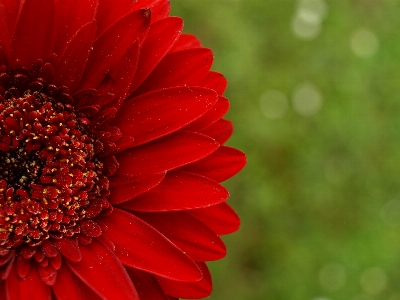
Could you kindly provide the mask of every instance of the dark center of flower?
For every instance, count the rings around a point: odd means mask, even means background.
[[[29,189],[31,184],[38,183],[41,173],[41,171],[44,165],[43,161],[38,158],[36,152],[29,152],[22,147],[16,150],[5,152],[0,152],[0,180],[3,180],[9,184],[7,185],[14,187],[14,189]]]
[[[0,249],[11,249],[23,244],[38,245],[50,237],[57,238],[70,237],[81,232],[82,226],[87,226],[88,219],[95,217],[104,209],[109,208],[110,204],[105,198],[109,193],[108,179],[103,175],[103,164],[96,158],[94,146],[96,142],[87,129],[88,120],[77,115],[71,103],[71,97],[56,87],[37,81],[23,89],[14,87],[18,84],[18,74],[12,77],[4,72],[0,77],[0,87],[3,91],[0,101]]]

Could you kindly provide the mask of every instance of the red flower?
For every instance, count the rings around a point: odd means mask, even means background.
[[[0,0],[0,299],[12,300],[75,299],[152,299],[200,298],[208,296],[211,291],[211,277],[204,262],[223,258],[226,249],[219,236],[237,230],[240,221],[226,202],[229,193],[218,183],[234,175],[244,166],[245,156],[239,151],[223,145],[232,133],[232,123],[222,118],[229,108],[228,100],[222,96],[227,83],[223,76],[210,70],[213,58],[211,51],[202,47],[194,36],[182,34],[182,19],[169,16],[169,0]]]

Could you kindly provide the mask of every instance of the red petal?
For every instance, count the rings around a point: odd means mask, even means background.
[[[22,278],[26,277],[30,270],[31,266],[31,261],[30,259],[26,259],[21,255],[17,255],[16,260],[16,268],[19,276]]]
[[[63,256],[69,260],[74,261],[76,262],[81,260],[82,258],[80,251],[80,249],[75,239],[69,238],[64,237],[64,238],[57,240],[59,239],[54,239],[52,240],[52,244],[60,251]]]
[[[59,253],[52,243],[48,240],[46,240],[42,243],[41,248],[42,252],[48,257],[55,257]]]
[[[8,296],[6,292],[6,281],[2,280],[1,282],[0,280],[0,299],[8,300]],[[157,284],[158,286],[158,283]]]
[[[41,278],[43,282],[50,286],[54,284],[56,280],[57,274],[57,270],[51,265],[47,265],[46,267],[42,267],[38,266],[39,273]]]
[[[167,300],[169,299],[165,294],[154,277],[153,275],[128,267],[126,267],[128,273],[130,277],[134,283],[139,295],[140,299],[147,300],[145,299],[158,300]]]
[[[27,276],[23,279],[18,276],[15,265],[11,269],[10,274],[6,281],[6,291],[8,296],[8,300],[23,300],[27,299],[32,300],[51,300],[52,296],[51,295],[50,287],[43,282],[39,276],[38,272],[36,268],[31,268]]]
[[[168,173],[163,181],[157,186],[148,192],[137,197],[133,200],[122,204],[121,206],[127,209],[131,210],[148,212],[157,211],[184,210],[211,206],[225,201],[229,196],[228,192],[221,184],[202,176],[182,171],[174,171]]]
[[[51,54],[53,42],[54,26],[55,0],[31,0],[29,1],[24,1],[17,23],[12,42],[12,60],[19,59],[21,60],[24,66],[30,67],[31,64],[38,59],[44,59]]]
[[[228,99],[225,98],[220,96],[215,106],[203,116],[186,127],[185,130],[198,132],[199,131],[206,128],[207,127],[219,120],[224,116],[229,109],[229,103]]]
[[[182,170],[192,172],[212,179],[218,182],[221,182],[231,177],[237,173],[245,166],[246,162],[246,157],[244,153],[236,149],[230,147],[222,146],[219,149],[209,156],[199,161],[189,165],[183,167]]]
[[[57,256],[53,257],[52,257],[49,259],[50,263],[54,268],[58,270],[58,268],[59,270],[62,264],[62,257],[60,253]]]
[[[113,204],[121,203],[133,199],[139,195],[153,188],[159,184],[165,177],[165,173],[159,173],[161,174],[147,175],[148,176],[135,177],[124,175],[115,175],[110,178],[110,196],[108,197],[108,201]]]
[[[138,39],[142,41],[149,28],[149,18],[147,10],[141,10],[130,13],[122,18],[97,38],[93,45],[93,50],[90,54],[82,80],[80,84],[80,89],[97,88],[108,72],[111,68],[133,44]]]
[[[90,219],[83,219],[85,220],[81,220],[79,224],[81,229],[81,232],[86,235],[90,237],[97,237],[101,235],[102,231],[99,225],[94,221]]]
[[[60,86],[65,85],[72,91],[74,90],[80,79],[87,61],[94,39],[96,31],[96,22],[94,21],[87,24],[80,29],[73,37],[60,57],[59,62],[56,67],[56,84]],[[86,2],[81,0],[79,1]]]
[[[107,29],[122,17],[131,11],[132,0],[101,0],[96,17],[98,21],[98,35],[103,33]],[[141,7],[144,8],[146,7]]]
[[[182,250],[188,254],[194,261],[209,261],[223,258],[226,254],[226,248],[222,240],[209,228],[196,218],[186,212],[180,212],[150,213],[134,213],[139,217],[151,225],[158,230]]]
[[[227,86],[227,81],[223,74],[214,71],[210,71],[207,75],[203,82],[200,85],[214,90],[220,95],[223,94]]]
[[[211,90],[198,87],[176,87],[148,93],[140,96],[124,103],[119,110],[112,124],[120,128],[123,134],[134,137],[133,145],[137,146],[160,137],[164,136],[181,128],[203,115],[214,106],[218,98],[217,94]]]
[[[201,47],[201,43],[196,36],[188,34],[182,34],[178,40],[175,44],[171,49],[170,53],[174,52],[188,49],[199,48]]]
[[[221,203],[211,207],[187,211],[191,214],[207,225],[209,227],[215,232],[220,235],[224,234],[228,234],[234,232],[238,230],[240,225],[240,219],[232,208],[226,203]]]
[[[202,48],[192,49],[184,50],[168,54],[164,58],[153,71],[138,89],[135,93],[136,96],[147,92],[164,88],[180,86],[197,86],[203,81],[209,71],[213,61],[213,55],[210,49]]]
[[[56,3],[55,14],[56,12],[55,25],[55,30],[54,53],[59,54],[63,52],[68,42],[69,43],[71,38],[86,24],[93,21],[98,5],[98,0],[57,0]]]
[[[103,234],[110,239],[115,245],[115,254],[123,264],[151,273],[179,281],[196,281],[200,279],[201,275],[196,265],[192,260],[173,244],[156,230],[137,217],[120,209],[115,208],[112,214],[104,218],[104,220],[110,229]]]
[[[218,121],[209,126],[205,129],[201,131],[204,134],[214,139],[219,143],[222,145],[223,144],[230,138],[233,132],[233,126],[231,121],[223,119],[222,119]]]
[[[172,281],[165,278],[157,278],[158,281],[165,293],[169,295],[181,298],[191,299],[195,299],[208,297],[211,293],[212,289],[212,281],[210,273],[205,263],[197,262],[203,274],[203,278],[197,282],[192,282],[188,283]]]
[[[14,263],[15,257],[17,255],[14,255],[15,251],[12,251],[13,253],[11,260],[1,269],[1,277],[0,279],[4,280],[8,278],[10,273],[11,269],[15,267]]]
[[[169,50],[182,32],[183,24],[182,19],[175,17],[168,17],[170,18],[163,19],[151,25],[150,29],[141,49],[140,58],[137,71],[134,78],[133,83],[130,89],[131,94],[144,80],[156,66]]]
[[[123,55],[109,71],[101,83],[99,89],[100,93],[105,92],[110,93],[115,95],[115,99],[113,99],[115,107],[119,105],[126,96],[129,90],[132,80],[135,75],[135,71],[137,66],[139,55],[139,43],[136,41],[133,45],[129,47]],[[99,105],[103,105],[102,103],[98,103]]]
[[[65,264],[57,273],[57,279],[55,283],[52,288],[57,300],[99,300],[103,299],[93,291],[85,284],[80,280],[74,276],[70,269]]]
[[[21,0],[2,0],[0,7],[0,44],[8,54],[10,50],[10,45],[12,37],[15,27],[17,19],[18,13],[19,13]]]
[[[201,134],[186,132],[177,132],[175,133],[146,144],[125,151],[116,155],[120,166],[118,170],[118,174],[127,174],[135,176],[160,173],[177,168],[184,165],[197,161],[213,153],[220,146],[215,141]]]
[[[165,18],[169,15],[170,9],[170,1],[162,0],[143,0],[139,1],[133,1],[131,9],[134,10],[142,8],[149,8],[151,9],[152,17],[152,22],[154,22],[160,19]]]
[[[108,300],[119,300],[123,299],[130,300],[140,300],[134,286],[124,268],[113,252],[94,238],[91,243],[86,246],[80,245],[80,249],[82,254],[82,260],[78,263],[66,262],[77,277],[78,277],[92,289],[104,298]]]

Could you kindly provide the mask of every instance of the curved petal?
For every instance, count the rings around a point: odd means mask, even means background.
[[[186,252],[194,261],[209,261],[223,258],[226,254],[226,248],[222,240],[209,228],[203,223],[188,213],[183,211],[177,212],[153,213],[139,213],[135,212],[135,214],[158,230],[182,250]]]
[[[157,186],[148,192],[137,197],[133,200],[121,204],[121,207],[131,210],[149,212],[156,212],[178,210],[183,210],[199,208],[211,206],[222,202],[228,199],[229,193],[223,186],[216,182],[205,177],[195,174],[181,171],[168,172],[164,180]]]
[[[16,26],[11,45],[11,52],[12,60],[20,59],[24,65],[29,67],[35,60],[47,58],[51,53],[53,44],[54,30],[55,0],[31,0],[29,1],[24,1],[20,13]]]
[[[60,252],[66,259],[77,262],[81,260],[82,258],[78,244],[75,239],[65,237],[61,239],[54,239],[53,238],[52,243]]]
[[[223,74],[214,71],[210,71],[207,75],[206,77],[201,84],[201,86],[202,86],[213,89],[214,90],[220,95],[222,95],[226,89],[228,83],[226,79]]]
[[[201,133],[202,133],[214,139],[219,143],[222,145],[230,138],[233,132],[233,126],[231,121],[223,119],[221,119],[201,131]]]
[[[159,283],[166,294],[180,298],[192,299],[196,299],[208,297],[211,293],[212,289],[212,281],[210,273],[205,263],[199,262],[197,263],[203,274],[202,280],[195,282],[178,282],[174,281],[164,278],[156,277]]]
[[[77,84],[78,84],[89,56],[93,43],[96,31],[96,22],[94,21],[84,26],[74,35],[61,55],[55,71],[55,83],[60,86],[67,86],[72,92]]]
[[[41,280],[46,284],[50,286],[51,286],[55,283],[57,275],[57,270],[50,264],[46,265],[48,266],[38,266],[38,269]]]
[[[75,276],[69,268],[69,267],[64,264],[57,272],[57,279],[55,283],[52,288],[57,300],[101,300],[102,298],[98,295],[85,284]]]
[[[135,176],[159,173],[174,169],[201,159],[209,155],[218,149],[219,144],[213,140],[201,134],[186,132],[181,132],[177,132],[143,145],[126,150],[116,155],[116,157],[120,165],[117,171],[118,174],[126,174]]]
[[[164,88],[180,86],[197,86],[203,81],[209,71],[213,61],[213,55],[210,49],[204,48],[199,48],[193,49],[184,50],[168,54],[163,59],[153,71],[134,93],[136,96],[147,92]]]
[[[148,273],[144,272],[128,267],[126,267],[128,273],[130,277],[134,283],[139,295],[140,299],[144,300],[148,299],[155,300],[170,300],[165,294],[158,283],[154,276]]]
[[[137,217],[116,207],[112,213],[103,219],[109,230],[103,234],[115,244],[115,254],[122,263],[131,267],[179,281],[196,281],[201,279],[201,274],[195,263],[179,249],[155,229]]]
[[[8,296],[8,300],[51,300],[52,297],[50,287],[43,282],[40,277],[36,268],[31,268],[28,274],[25,278],[20,278],[17,273],[15,265],[11,269],[10,274],[6,281],[6,292]]]
[[[131,300],[139,300],[139,297],[132,282],[121,263],[111,250],[95,239],[87,246],[79,245],[82,256],[82,260],[77,263],[71,263],[67,261],[69,267],[77,277],[78,277],[93,290],[107,300],[118,300],[122,299]]]
[[[174,44],[182,32],[183,24],[182,19],[175,17],[169,17],[156,22],[151,25],[147,36],[141,48],[140,58],[137,71],[130,89],[130,94],[141,84]]]
[[[168,16],[170,11],[170,1],[160,0],[142,0],[140,1],[133,1],[131,9],[134,10],[142,8],[150,8],[152,13],[152,22],[155,22],[160,19],[164,18]]]
[[[218,182],[221,182],[231,177],[237,173],[245,166],[246,162],[246,157],[244,153],[234,148],[229,147],[225,146],[221,146],[219,149],[209,156],[199,161],[189,165],[182,167],[181,169],[186,171],[195,173],[212,179]]]
[[[172,48],[171,47],[170,53],[174,52],[188,49],[199,48],[202,46],[201,43],[197,37],[193,35],[189,34],[182,34],[179,38],[178,40]]]
[[[150,18],[148,10],[139,10],[128,14],[120,19],[97,38],[93,45],[93,50],[90,54],[82,79],[79,85],[79,89],[97,88],[108,72],[111,68],[133,44],[137,39],[141,43],[147,32],[150,25]]]
[[[216,233],[220,235],[227,234],[234,232],[238,230],[240,225],[240,220],[238,216],[234,210],[226,203],[220,203],[220,204],[206,208],[191,210],[187,212],[189,213],[197,218],[204,223],[209,227]]]
[[[220,96],[217,102],[211,110],[201,117],[187,126],[186,125],[185,130],[198,132],[199,131],[206,128],[219,120],[226,114],[229,109],[229,103],[228,99],[225,98]]]
[[[107,73],[105,77],[98,88],[98,90],[101,92],[114,94],[115,98],[111,98],[113,99],[112,107],[119,107],[122,102],[125,98],[129,90],[132,80],[136,72],[140,49],[138,40],[136,42],[132,44]],[[109,103],[98,103],[98,105],[109,107]]]
[[[110,196],[108,197],[108,201],[113,204],[117,204],[125,202],[129,200],[133,199],[139,195],[144,193],[158,185],[165,177],[165,173],[158,174],[136,177],[125,175],[115,175],[110,178]]]
[[[131,11],[132,0],[101,0],[99,4],[97,15],[97,19],[99,23],[98,26],[98,35],[102,34],[106,30],[122,17]],[[145,6],[140,8],[146,8]]]
[[[56,1],[55,12],[56,16],[55,21],[55,37],[53,51],[57,54],[61,54],[71,39],[84,25],[93,21],[97,10],[98,4],[98,0],[60,0]]]
[[[179,129],[202,116],[215,105],[218,98],[217,94],[212,90],[196,87],[175,87],[156,91],[145,94],[124,103],[119,110],[111,125],[120,128],[122,134],[134,137],[133,146],[137,146],[166,135]]]

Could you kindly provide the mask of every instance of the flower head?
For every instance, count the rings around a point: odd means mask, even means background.
[[[222,96],[227,83],[222,75],[210,70],[213,58],[211,51],[202,47],[194,36],[182,34],[182,19],[169,16],[169,0],[0,0],[1,27],[0,32],[0,299],[12,300],[17,299],[155,299],[200,298],[208,296],[211,291],[211,278],[205,262],[225,256],[225,247],[219,236],[237,230],[239,223],[236,213],[225,203],[229,194],[219,183],[234,175],[245,165],[244,153],[224,145],[232,132],[232,124],[223,118],[229,107],[228,100]]]

